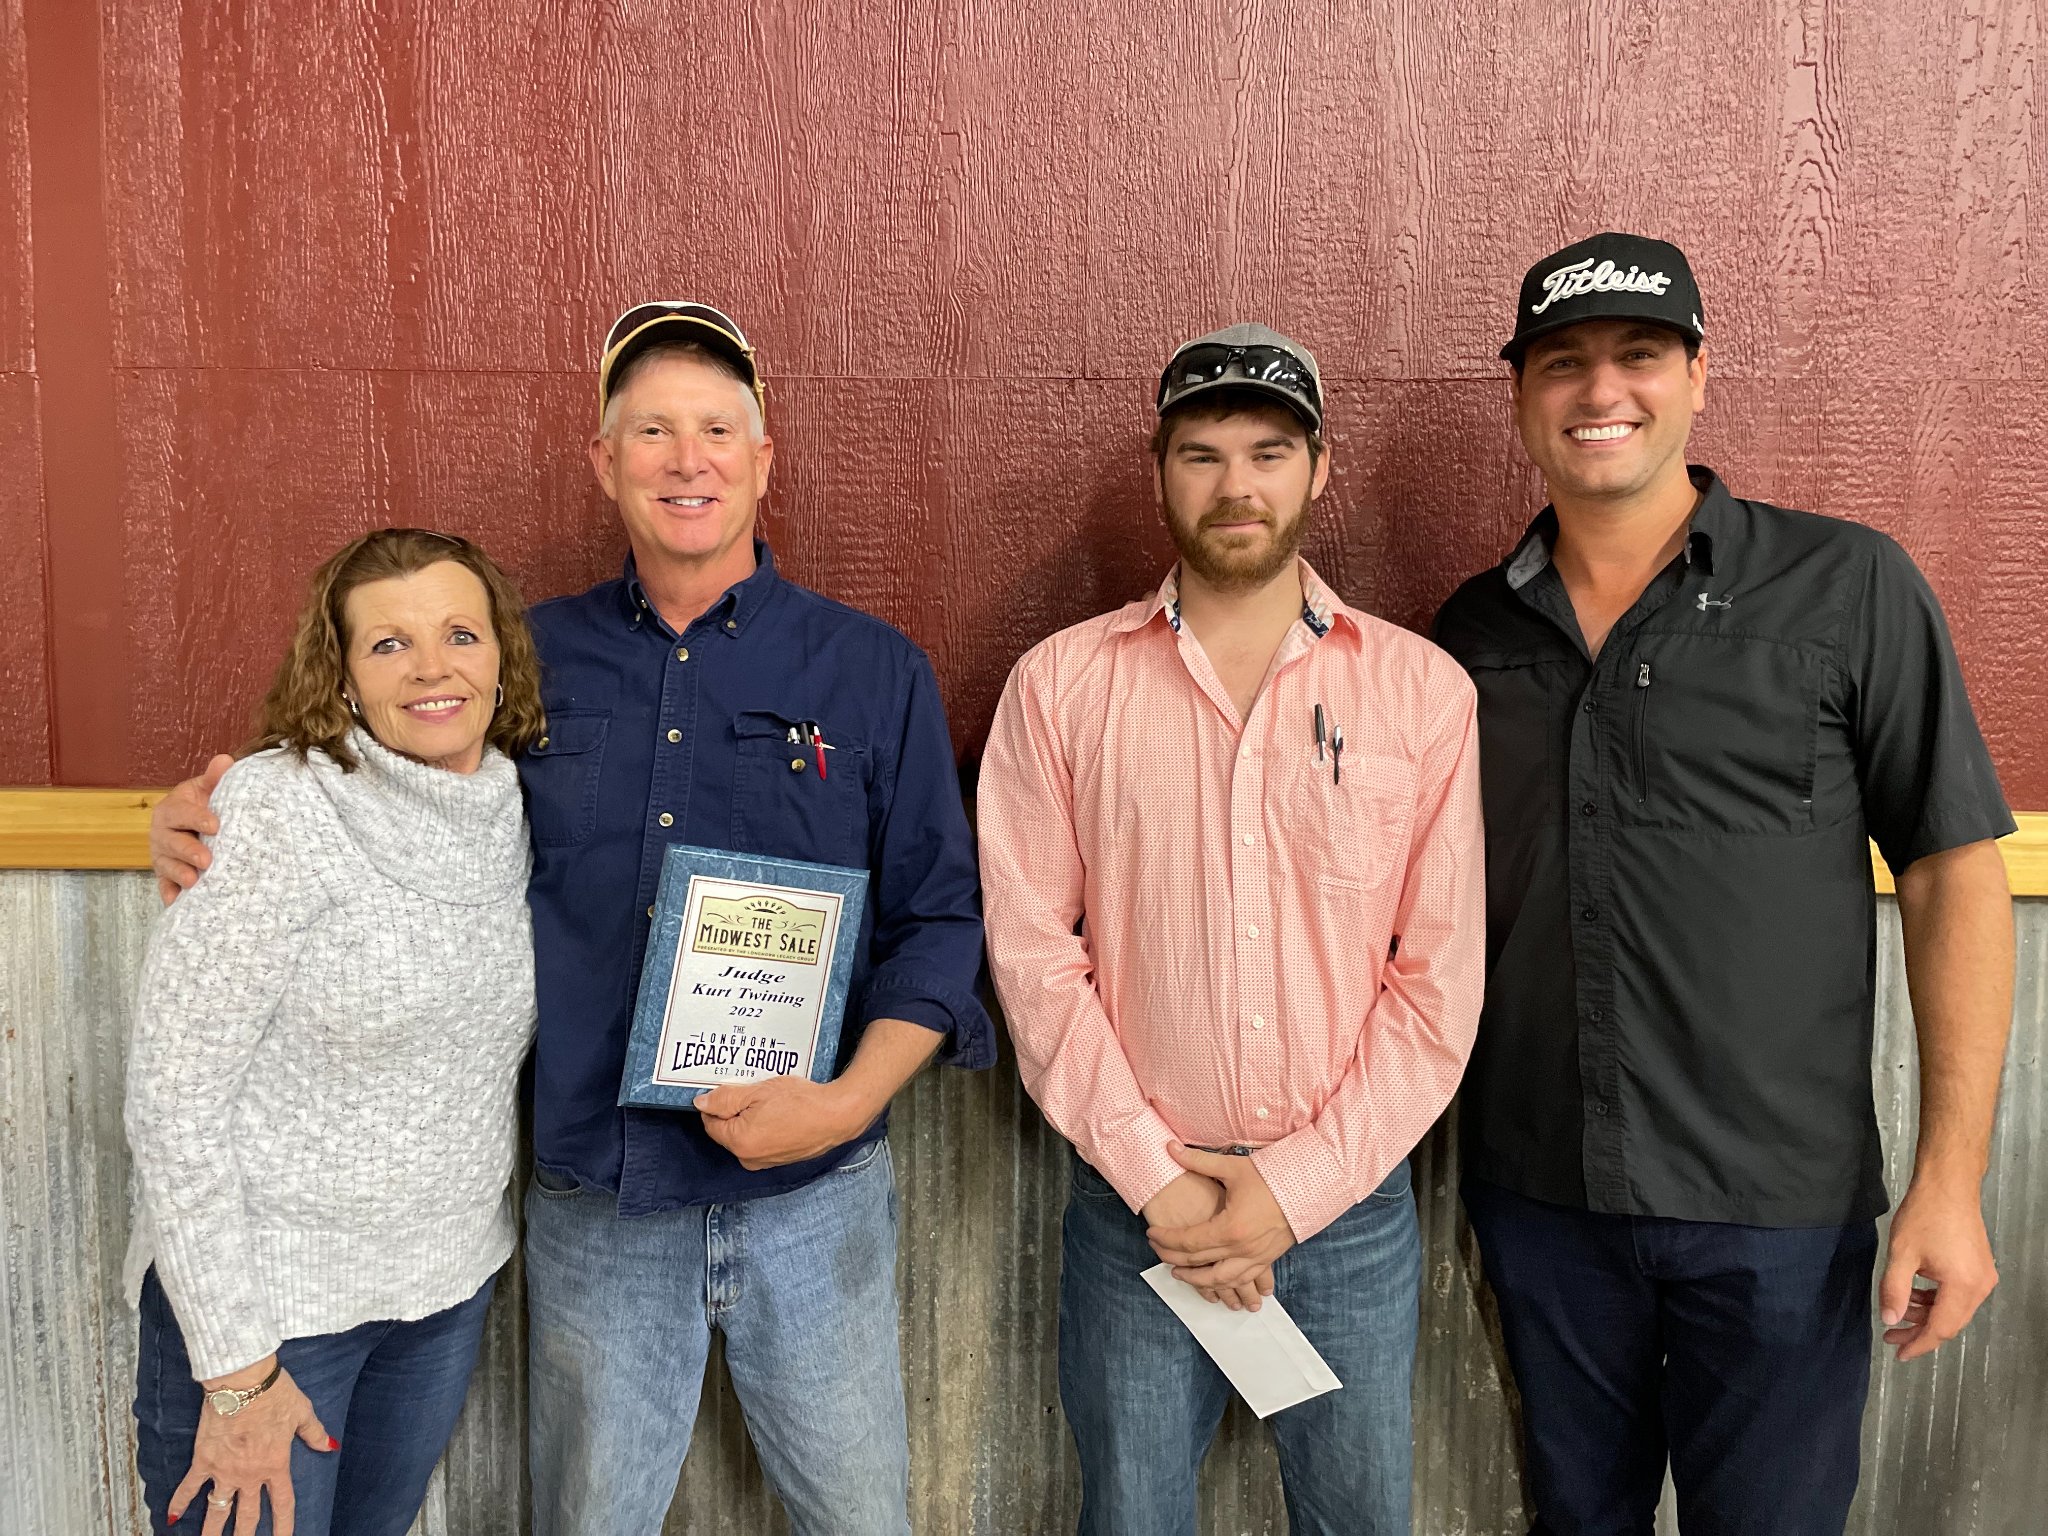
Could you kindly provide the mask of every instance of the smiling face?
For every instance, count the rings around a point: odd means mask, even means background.
[[[1705,356],[1688,358],[1682,337],[1665,327],[1629,320],[1596,320],[1572,326],[1530,342],[1511,388],[1518,429],[1531,459],[1543,471],[1553,501],[1628,500],[1685,473],[1685,448],[1693,416],[1704,409]]]
[[[1187,571],[1221,593],[1257,590],[1292,564],[1305,533],[1312,501],[1322,493],[1329,471],[1328,455],[1311,456],[1304,424],[1283,406],[1243,410],[1216,420],[1195,416],[1173,423],[1158,469],[1157,490],[1167,525]]]
[[[712,365],[686,356],[653,356],[635,369],[612,398],[606,426],[590,445],[591,462],[606,493],[617,504],[642,575],[657,565],[701,571],[750,562],[755,513],[766,487],[774,445],[759,432],[747,385]]]
[[[499,644],[490,622],[490,600],[483,582],[465,566],[444,560],[407,575],[366,582],[349,590],[343,600],[343,651],[348,690],[365,727],[384,747],[432,766],[469,774],[479,766],[497,695],[500,664]]]

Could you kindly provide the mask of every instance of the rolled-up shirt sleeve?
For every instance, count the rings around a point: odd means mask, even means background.
[[[874,917],[870,970],[863,1005],[863,1024],[884,1017],[905,1020],[946,1036],[939,1060],[971,1070],[991,1066],[995,1057],[993,1025],[977,994],[983,936],[974,836],[965,816],[949,734],[937,683],[928,659],[920,651],[904,667],[900,737],[885,746],[883,762],[870,787],[871,864]]]
[[[1484,989],[1484,859],[1475,692],[1466,682],[1435,729],[1418,767],[1416,827],[1394,921],[1397,944],[1382,973],[1380,991],[1359,1031],[1356,1054],[1314,1120],[1252,1155],[1298,1241],[1310,1238],[1371,1193],[1422,1138],[1453,1097],[1473,1048]]]
[[[1089,945],[1077,930],[1082,918],[1086,869],[1076,838],[1070,760],[1037,666],[1046,653],[1039,650],[1017,663],[999,704],[981,773],[978,808],[988,916],[990,965],[1026,1087],[1048,1120],[1137,1212],[1183,1171],[1167,1149],[1174,1133],[1146,1098],[1099,997]]]

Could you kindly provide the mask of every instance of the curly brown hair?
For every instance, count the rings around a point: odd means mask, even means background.
[[[540,739],[545,729],[538,660],[516,585],[480,547],[465,539],[420,528],[383,528],[357,538],[324,562],[314,574],[291,642],[259,711],[257,736],[241,755],[285,746],[301,758],[317,748],[347,772],[359,766],[346,738],[356,722],[346,699],[344,603],[349,592],[367,583],[414,574],[440,562],[454,562],[475,574],[488,592],[491,624],[499,646],[501,698],[486,733],[486,742],[513,758]]]

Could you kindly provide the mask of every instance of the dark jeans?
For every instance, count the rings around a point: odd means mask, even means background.
[[[1684,1536],[1840,1536],[1855,1491],[1871,1349],[1871,1288],[1877,1241],[1874,1221],[1824,1228],[1777,1228],[1595,1213],[1544,1203],[1474,1180],[1463,1191],[1520,1396],[1536,1536],[1650,1536],[1668,1457]]]
[[[297,1536],[403,1536],[413,1523],[462,1407],[477,1354],[495,1276],[467,1301],[414,1322],[377,1321],[341,1333],[286,1340],[277,1351],[282,1363],[342,1449],[322,1454],[295,1440],[290,1450]],[[165,1536],[168,1501],[190,1468],[199,1417],[210,1410],[193,1375],[173,1311],[152,1269],[142,1282],[136,1411],[138,1460],[152,1532]],[[204,1486],[185,1509],[179,1529],[196,1533],[202,1525],[209,1488]],[[271,1536],[271,1519],[266,1506],[257,1536]]]
[[[1093,1167],[1075,1156],[1064,1224],[1060,1299],[1059,1376],[1062,1401],[1077,1447],[1083,1483],[1082,1536],[1194,1536],[1198,1471],[1232,1395],[1228,1380],[1139,1274],[1158,1262],[1145,1239],[1145,1224]],[[1266,1421],[1274,1433],[1291,1533],[1307,1536],[1409,1536],[1412,1467],[1411,1396],[1421,1265],[1419,1233],[1408,1165],[1403,1161],[1374,1193],[1274,1263],[1275,1294],[1344,1386],[1277,1413]]]

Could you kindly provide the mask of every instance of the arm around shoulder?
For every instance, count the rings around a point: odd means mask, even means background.
[[[149,824],[148,845],[160,899],[167,905],[176,900],[180,892],[194,885],[212,859],[203,839],[219,831],[219,823],[209,804],[210,797],[235,759],[220,753],[211,759],[201,774],[178,784],[153,808]]]

